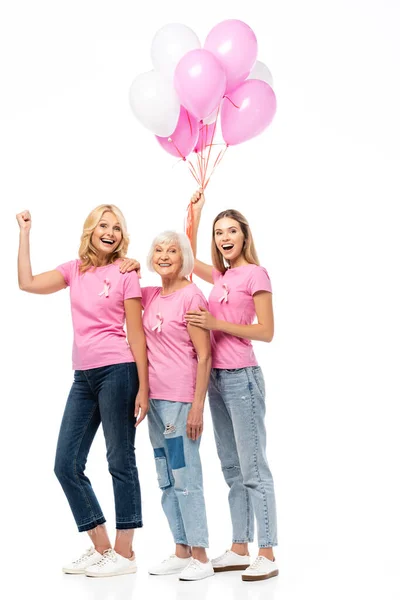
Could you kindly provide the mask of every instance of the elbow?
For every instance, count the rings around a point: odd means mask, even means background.
[[[263,332],[262,341],[269,343],[273,340],[274,334],[274,332],[269,330],[266,330]]]
[[[19,289],[22,291],[29,292],[30,290],[29,285],[25,283],[21,282],[19,282]]]
[[[205,353],[203,353],[200,355],[198,355],[198,363],[204,364],[207,365],[210,363],[211,363],[211,350],[210,350]]]

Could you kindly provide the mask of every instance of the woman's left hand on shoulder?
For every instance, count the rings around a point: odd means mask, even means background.
[[[141,278],[141,266],[139,262],[135,259],[133,259],[125,257],[120,264],[119,267],[120,272],[123,273],[134,271],[137,271],[138,277]]]
[[[208,330],[216,329],[216,324],[217,320],[213,316],[207,309],[203,307],[199,307],[199,311],[188,311],[185,315],[185,319],[188,324]]]
[[[136,397],[135,404],[135,413],[136,421],[135,428],[143,421],[147,414],[149,410],[149,402],[148,393],[143,391],[139,390]]]

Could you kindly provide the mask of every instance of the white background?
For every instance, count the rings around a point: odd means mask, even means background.
[[[93,598],[126,600],[132,597],[225,598],[399,598],[399,420],[398,347],[399,343],[398,224],[394,216],[399,194],[400,119],[399,60],[399,4],[393,0],[164,1],[102,0],[3,0],[0,11],[0,147],[1,241],[4,245],[1,303],[2,358],[1,363],[1,444],[3,561],[0,588],[9,597]],[[18,229],[14,214],[28,207],[32,213],[32,265],[37,273],[76,257],[83,220],[93,207],[104,202],[115,202],[126,215],[131,235],[130,255],[144,261],[152,237],[165,227],[181,229],[186,206],[195,185],[185,166],[166,154],[129,111],[128,90],[134,76],[151,68],[150,47],[156,29],[174,20],[193,27],[203,42],[211,27],[227,18],[240,18],[253,28],[259,41],[259,58],[272,70],[279,109],[270,128],[258,138],[229,150],[209,186],[201,233],[199,257],[209,261],[211,219],[223,208],[233,207],[243,211],[250,221],[259,253],[273,280],[276,332],[272,345],[255,345],[267,384],[268,455],[275,479],[279,516],[279,579],[246,585],[235,572],[192,584],[177,583],[175,578],[149,578],[145,569],[174,550],[161,507],[146,423],[138,429],[137,455],[142,485],[145,527],[136,535],[139,574],[100,582],[60,575],[60,565],[88,546],[85,536],[77,533],[65,499],[52,470],[59,424],[71,382],[70,357],[72,338],[67,291],[41,298],[18,291],[16,272]],[[212,557],[230,545],[227,490],[219,467],[208,412],[202,452]],[[87,469],[113,531],[113,498],[100,431]],[[143,283],[153,282],[144,270]]]

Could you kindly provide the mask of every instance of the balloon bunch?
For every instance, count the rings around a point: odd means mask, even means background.
[[[213,172],[220,162],[228,146],[240,144],[258,135],[272,122],[276,109],[276,100],[272,85],[272,76],[267,66],[257,60],[257,39],[251,28],[243,21],[231,19],[218,24],[209,32],[202,49],[200,41],[195,32],[185,25],[175,23],[166,25],[156,33],[151,46],[151,56],[154,69],[135,78],[130,89],[130,105],[138,120],[154,134],[162,148],[172,155],[186,161],[199,186],[205,189]],[[214,140],[218,118],[219,119],[225,148],[217,150]],[[193,151],[195,156],[192,161],[186,159]]]

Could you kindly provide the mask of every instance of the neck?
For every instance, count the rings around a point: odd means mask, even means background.
[[[184,287],[189,283],[187,279],[185,278],[176,278],[172,279],[166,278],[162,278],[162,294],[165,295],[172,293]]]
[[[231,261],[230,262],[230,268],[234,268],[242,266],[249,264],[242,254],[235,259]]]

